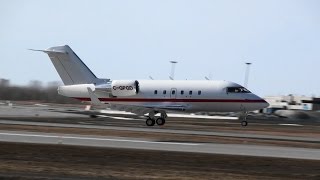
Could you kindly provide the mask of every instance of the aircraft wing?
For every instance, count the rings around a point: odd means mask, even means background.
[[[132,105],[114,104],[110,104],[107,106],[111,109],[116,110],[130,112],[139,115],[143,115],[150,112],[152,110],[158,111],[162,110],[175,111],[183,111],[187,108],[186,107],[179,105],[167,105],[169,106],[163,105],[164,106],[159,105],[151,106],[153,105],[148,105],[146,106],[142,105],[140,106],[136,105]]]
[[[154,105],[136,105],[116,104],[111,104],[113,103],[106,104],[102,103],[99,99],[94,93],[91,88],[88,87],[88,92],[91,99],[91,103],[96,106],[104,108],[109,108],[115,110],[130,112],[139,115],[143,115],[150,112],[150,110],[154,110],[159,111],[159,110],[178,111],[184,111],[187,107],[180,105],[158,105],[160,104]]]

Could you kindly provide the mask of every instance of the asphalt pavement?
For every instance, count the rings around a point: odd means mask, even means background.
[[[256,156],[265,157],[286,158],[301,159],[320,160],[320,149],[299,148],[266,146],[252,145],[227,144],[205,143],[194,143],[172,142],[165,142],[153,141],[145,139],[115,138],[101,136],[81,135],[75,135],[55,133],[56,134],[48,133],[13,131],[0,131],[0,141],[5,142],[32,143],[46,144],[69,145],[101,147],[136,149],[157,150],[164,151],[187,152],[201,153],[220,154],[235,155]]]

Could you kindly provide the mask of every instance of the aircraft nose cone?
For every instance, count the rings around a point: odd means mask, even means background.
[[[261,102],[263,102],[261,104],[262,108],[261,109],[268,107],[270,104],[268,102],[261,98]]]

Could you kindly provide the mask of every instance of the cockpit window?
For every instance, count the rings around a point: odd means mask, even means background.
[[[227,89],[227,93],[250,93],[250,91],[243,87],[228,87]]]

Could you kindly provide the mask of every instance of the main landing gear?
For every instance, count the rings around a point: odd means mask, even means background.
[[[154,126],[156,124],[160,126],[164,125],[165,123],[165,119],[167,116],[166,112],[164,111],[159,111],[161,112],[155,111],[151,111],[149,114],[149,115],[146,121],[146,125],[149,126]],[[155,117],[156,113],[157,114],[160,113],[160,117]]]
[[[243,112],[240,117],[239,119],[241,120],[241,125],[243,126],[247,126],[248,125],[247,118],[247,114],[248,116],[247,112]]]

